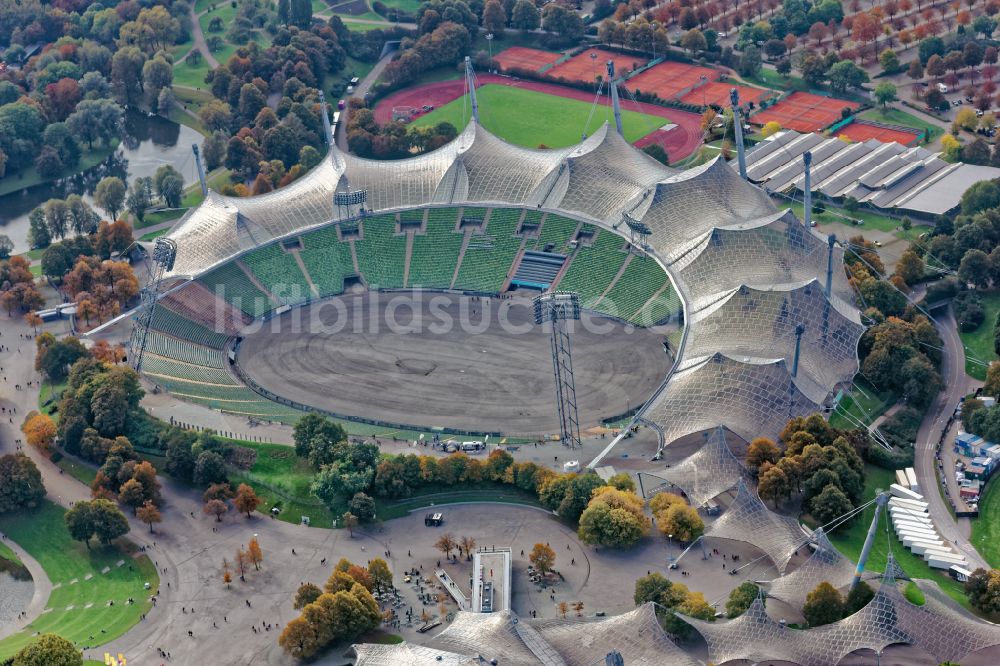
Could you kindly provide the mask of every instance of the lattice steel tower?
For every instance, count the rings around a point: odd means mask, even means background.
[[[580,319],[580,303],[578,294],[574,292],[549,292],[533,298],[535,323],[539,325],[549,322],[551,326],[550,340],[560,425],[560,437],[563,444],[572,448],[581,446],[581,441],[572,362],[570,336],[565,321]]]
[[[159,290],[164,274],[172,270],[177,251],[176,241],[168,238],[161,237],[156,239],[151,257],[151,264],[147,281],[140,295],[141,300],[136,317],[133,322],[129,345],[128,354],[129,363],[136,372],[140,371],[148,334],[148,330],[152,320]]]

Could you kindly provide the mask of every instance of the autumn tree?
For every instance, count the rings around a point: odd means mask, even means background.
[[[10,662],[11,666],[83,666],[84,662],[82,652],[70,641],[56,634],[49,633],[42,635],[16,653]]]
[[[658,527],[661,533],[672,536],[682,542],[688,543],[696,539],[704,533],[704,523],[693,506],[675,504],[656,515]]]
[[[250,562],[254,565],[255,570],[260,570],[260,565],[263,560],[262,550],[256,535],[249,540],[246,551]]]
[[[543,576],[552,571],[556,560],[556,555],[553,549],[549,545],[542,543],[536,543],[533,548],[528,558],[532,564]]]
[[[216,499],[212,499],[204,504],[203,511],[206,515],[215,515],[217,522],[221,522],[222,518],[228,511],[228,505],[221,500]]]
[[[435,548],[445,554],[447,559],[451,559],[450,553],[458,547],[458,545],[452,533],[448,532],[440,536],[435,543]]]
[[[138,508],[146,502],[144,489],[141,483],[134,479],[130,479],[121,485],[118,498],[119,503],[132,509],[133,515],[137,515]]]
[[[650,522],[643,510],[643,501],[633,493],[624,492],[610,486],[602,486],[593,491],[590,501],[580,517],[578,535],[585,543],[603,545],[618,548],[626,548],[632,546],[649,530]]]
[[[136,514],[139,520],[148,525],[151,533],[154,533],[153,524],[161,522],[162,518],[160,511],[151,500],[146,500],[141,507],[137,509]]]
[[[25,436],[26,440],[29,444],[38,448],[46,453],[54,441],[56,434],[56,427],[54,422],[48,415],[35,411],[30,411],[26,417],[21,429]]]
[[[460,540],[458,545],[460,553],[464,552],[467,560],[472,560],[472,553],[476,546],[476,541],[474,538],[467,536],[463,536]]]
[[[757,585],[750,581],[746,581],[731,591],[725,607],[727,618],[733,618],[737,617],[745,612],[757,597],[759,593],[759,589]]]
[[[765,437],[759,437],[752,440],[748,446],[745,461],[747,467],[754,476],[758,475],[761,466],[766,462],[773,464],[778,462],[781,456],[781,452],[773,441]]]
[[[342,515],[342,522],[344,526],[349,529],[349,534],[353,539],[353,529],[357,527],[359,522],[358,518],[353,514],[349,510]]]
[[[252,487],[246,484],[240,484],[237,489],[234,500],[234,504],[238,511],[245,513],[249,519],[252,513],[258,508],[262,501],[255,493]]]
[[[312,583],[306,582],[299,586],[296,592],[293,603],[293,608],[299,610],[309,604],[313,603],[323,592],[319,587]]]
[[[248,552],[242,548],[236,550],[235,560],[237,569],[239,572],[241,580],[244,580],[246,569],[250,562]]]

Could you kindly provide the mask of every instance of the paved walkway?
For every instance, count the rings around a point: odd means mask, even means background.
[[[966,375],[963,347],[950,306],[946,310],[937,315],[935,323],[944,343],[941,373],[946,385],[926,413],[925,418],[919,429],[915,449],[915,472],[934,523],[941,535],[968,559],[972,569],[980,567],[990,569],[982,556],[970,545],[971,522],[968,518],[954,519],[941,495],[937,475],[935,454],[939,439],[948,419],[961,397],[974,390],[977,382]]]
[[[0,626],[0,639],[5,638],[19,631],[40,615],[45,608],[53,587],[52,583],[39,563],[16,543],[0,534],[0,541],[13,550],[30,574],[33,581],[33,596],[25,611],[25,616],[20,619],[16,619],[4,626]]]
[[[395,54],[393,53],[388,53],[376,63],[372,69],[359,83],[356,87],[352,97],[364,99],[374,84],[378,79]],[[346,126],[350,117],[350,112],[349,108],[345,108],[341,113],[339,125],[334,129],[336,144],[341,151],[347,153],[349,150],[346,134]],[[331,100],[331,103],[336,104],[337,101]]]
[[[200,51],[208,64],[210,69],[214,69],[219,66],[219,63],[209,49],[201,27],[199,19],[200,15],[195,12],[193,3],[188,13],[192,29],[192,35],[194,42],[194,47]]]

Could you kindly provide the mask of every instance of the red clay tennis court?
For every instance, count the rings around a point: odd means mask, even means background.
[[[661,99],[669,100],[686,93],[691,88],[700,82],[703,75],[709,83],[716,81],[721,73],[713,69],[671,61],[665,61],[627,80],[625,86],[633,92],[637,90],[646,93],[656,93]]]
[[[855,110],[860,106],[858,103],[797,91],[771,107],[757,113],[749,118],[752,124],[763,125],[774,120],[784,128],[802,132],[813,132],[820,131],[840,120],[842,109],[846,107]]]
[[[546,65],[554,63],[561,57],[559,53],[545,51],[527,47],[514,46],[506,49],[493,58],[504,72],[513,69],[537,71]]]
[[[772,93],[766,90],[739,85],[711,81],[695,88],[681,98],[682,102],[689,104],[703,106],[714,105],[726,107],[730,106],[730,91],[734,88],[738,89],[741,106],[751,101],[757,104]]]
[[[892,125],[886,125],[856,120],[841,128],[836,131],[837,136],[844,136],[855,142],[864,141],[872,139],[885,143],[894,142],[904,145],[910,145],[919,139],[921,132],[915,129]]]
[[[545,72],[546,76],[557,79],[561,78],[567,80],[589,82],[595,81],[596,75],[601,75],[602,79],[606,79],[606,64],[608,60],[614,60],[616,75],[620,76],[648,63],[648,59],[640,57],[625,55],[599,49],[588,49],[562,63],[553,67]],[[590,54],[597,54],[593,59]]]

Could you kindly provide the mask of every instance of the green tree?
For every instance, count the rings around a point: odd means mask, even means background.
[[[163,89],[170,87],[172,83],[173,71],[171,64],[166,61],[163,57],[158,55],[158,56],[145,62],[143,66],[143,81],[145,89],[150,100],[155,100]]]
[[[606,483],[608,485],[623,491],[634,493],[636,489],[636,485],[630,474],[627,472],[620,472],[611,476]]]
[[[202,451],[197,457],[193,471],[193,478],[196,485],[200,487],[204,487],[214,483],[226,482],[228,478],[226,471],[225,462],[221,455],[213,451]]]
[[[290,23],[300,28],[308,28],[312,20],[312,6],[310,0],[291,0],[290,5]]]
[[[13,658],[10,666],[82,666],[84,662],[82,652],[74,646],[72,642],[56,634],[49,633],[40,636],[30,644],[21,649]]]
[[[342,523],[345,528],[349,529],[349,534],[353,539],[353,529],[358,526],[359,520],[356,516],[349,511],[346,511],[342,516]]]
[[[898,56],[892,49],[884,49],[879,56],[879,62],[882,69],[885,73],[890,74],[896,73],[900,70],[901,66]]]
[[[814,518],[822,525],[827,524],[852,510],[853,506],[850,500],[838,486],[831,483],[825,486],[821,492],[813,497],[810,503],[810,511]]]
[[[844,614],[844,603],[841,595],[830,583],[823,581],[815,589],[808,593],[806,602],[803,608],[803,614],[810,626],[814,627],[829,624],[840,620]]]
[[[140,221],[143,220],[145,211],[152,203],[149,196],[151,185],[145,182],[151,180],[147,177],[139,177],[130,185],[125,204],[129,211],[133,213]]]
[[[118,220],[118,213],[122,211],[127,192],[125,185],[120,178],[113,176],[107,176],[100,181],[97,186],[94,193],[94,199],[97,204],[106,211],[111,221]]]
[[[204,160],[206,169],[212,170],[220,166],[225,163],[228,139],[224,132],[216,131],[204,139],[202,146],[202,156]]]
[[[958,274],[960,278],[964,282],[973,284],[980,288],[985,288],[989,286],[991,269],[989,258],[987,254],[981,250],[977,249],[971,249],[964,254],[960,263]]]
[[[142,52],[133,45],[117,50],[112,59],[111,83],[115,96],[115,100],[122,105],[137,105],[141,103],[143,94],[143,80],[142,73],[146,58]]]
[[[888,82],[882,82],[875,85],[874,95],[877,100],[885,109],[889,103],[897,100],[897,90],[896,86]]]
[[[845,601],[844,610],[844,616],[850,616],[862,609],[874,598],[875,592],[866,582],[860,581],[849,593]]]
[[[40,207],[36,207],[29,213],[29,224],[28,239],[29,245],[33,248],[46,249],[51,244],[52,238],[46,223],[44,210]]]
[[[674,504],[656,515],[657,524],[661,533],[672,536],[682,542],[689,543],[701,536],[704,532],[704,523],[694,508],[685,504]]]
[[[40,473],[32,460],[23,454],[7,454],[0,457],[0,514],[13,511],[20,508],[30,508],[36,506],[46,493]]]
[[[748,77],[754,77],[758,75],[762,66],[762,56],[759,48],[752,44],[746,47],[741,54],[737,68],[741,76]]]
[[[146,500],[144,487],[141,483],[134,479],[130,479],[121,485],[118,500],[122,505],[132,508],[134,516],[138,508],[144,504]]]
[[[747,581],[731,591],[726,604],[726,613],[728,618],[734,618],[743,614],[747,610],[757,597],[759,593],[759,589],[757,585],[749,581]]]
[[[530,0],[517,0],[514,6],[511,16],[511,24],[515,29],[522,30],[534,30],[538,28],[540,24],[540,14],[535,4]]]
[[[59,176],[64,169],[64,165],[57,151],[49,146],[43,146],[40,151],[34,162],[35,169],[39,176],[45,179],[53,179]]]
[[[75,110],[66,120],[66,125],[76,138],[86,142],[89,149],[93,150],[93,143],[98,142],[108,144],[118,133],[123,111],[116,103],[108,99],[85,99],[78,104]]]
[[[701,30],[694,28],[686,32],[682,37],[680,41],[680,46],[689,52],[693,56],[698,52],[706,50],[708,45],[705,37]]]
[[[830,88],[835,92],[842,93],[846,92],[849,88],[856,88],[869,81],[869,77],[865,71],[849,60],[842,60],[831,66],[827,73],[830,83]]]
[[[987,209],[1000,206],[1000,187],[992,181],[980,181],[975,183],[964,192],[961,198],[961,214],[970,216]]]
[[[900,276],[908,285],[913,285],[923,278],[925,271],[925,266],[923,258],[910,246],[901,256],[896,265],[896,274]]]
[[[499,37],[503,35],[507,21],[507,16],[499,0],[488,0],[483,9],[483,27],[486,31],[494,34]]]
[[[360,522],[365,523],[370,522],[375,519],[376,509],[375,502],[373,498],[362,492],[357,492],[351,499],[348,504],[349,511],[357,517]]]
[[[166,164],[159,167],[155,173],[153,178],[153,182],[157,193],[163,200],[166,205],[171,208],[176,208],[180,206],[183,193],[183,177],[172,165]]]

